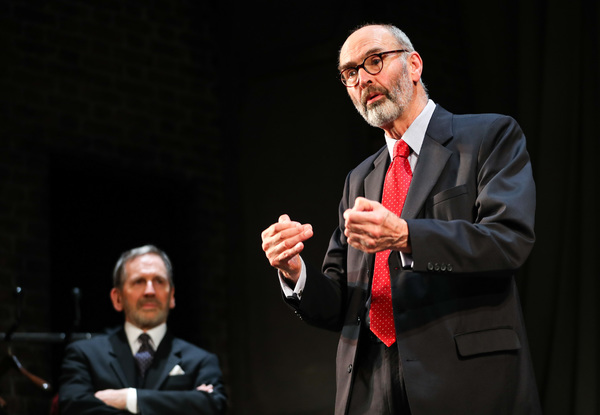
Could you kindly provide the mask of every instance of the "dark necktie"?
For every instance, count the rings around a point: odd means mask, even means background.
[[[141,345],[138,351],[134,356],[136,361],[141,378],[144,378],[145,374],[147,370],[150,366],[152,362],[154,354],[154,350],[150,344],[150,336],[146,333],[142,333],[139,338]]]
[[[395,333],[391,292],[391,285],[388,260],[391,250],[387,250],[376,253],[374,273],[372,285],[370,312],[370,329],[388,347],[394,343],[396,338]],[[412,177],[412,171],[407,158],[410,152],[409,146],[402,140],[398,140],[394,147],[394,156],[387,172],[384,184],[382,199],[382,205],[399,217],[401,213]]]

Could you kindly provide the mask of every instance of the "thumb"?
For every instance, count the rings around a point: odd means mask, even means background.
[[[371,211],[374,209],[372,201],[363,197],[357,197],[354,205],[353,210],[358,211]]]

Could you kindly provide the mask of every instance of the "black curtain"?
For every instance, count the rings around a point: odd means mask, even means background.
[[[600,8],[597,1],[550,1],[520,6],[519,44],[514,45],[521,62],[519,73],[519,108],[523,123],[527,127],[537,186],[537,244],[528,264],[522,295],[541,396],[546,414],[600,414],[600,335],[600,281],[596,263],[598,254],[600,229],[596,205],[600,188],[600,175],[598,159],[600,140],[595,125],[600,114],[599,98]]]
[[[598,2],[585,0],[568,2],[551,0],[507,3],[497,7],[490,6],[490,14],[482,13],[472,1],[462,2],[465,34],[472,49],[467,57],[470,63],[482,71],[474,70],[469,74],[475,85],[472,89],[475,105],[484,110],[497,110],[498,99],[519,122],[526,133],[537,185],[536,246],[519,280],[529,338],[544,411],[547,415],[600,414],[600,300],[600,275],[596,265],[600,231],[596,204],[600,191],[599,137],[595,125],[600,114],[599,58],[600,52],[600,8]],[[497,94],[489,94],[488,83],[497,83]]]

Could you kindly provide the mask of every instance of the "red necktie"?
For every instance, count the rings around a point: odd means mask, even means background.
[[[388,347],[394,343],[396,338],[395,333],[391,292],[391,285],[388,261],[390,249],[376,253],[374,273],[372,284],[370,312],[370,327],[372,332]],[[382,200],[382,205],[399,217],[403,207],[412,177],[411,168],[407,158],[410,152],[409,146],[402,140],[397,140],[394,149],[394,157],[388,169],[384,184]]]

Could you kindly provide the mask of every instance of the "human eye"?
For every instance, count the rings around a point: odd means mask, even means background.
[[[145,280],[142,278],[136,278],[130,281],[131,286],[136,287],[144,286],[145,284]]]
[[[158,286],[164,287],[168,285],[168,279],[161,276],[154,278],[154,284]]]
[[[343,70],[341,74],[343,79],[346,80],[350,80],[356,77],[357,76],[357,72],[356,68],[349,68],[347,69]]]
[[[372,55],[366,59],[365,65],[372,66],[378,66],[380,65],[382,61],[382,57],[379,55]]]

